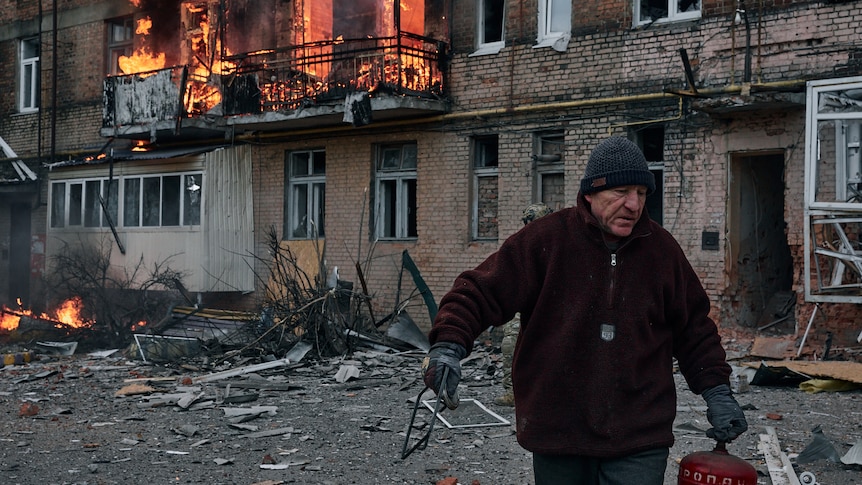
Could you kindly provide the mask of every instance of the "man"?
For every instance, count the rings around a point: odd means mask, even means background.
[[[747,429],[745,417],[729,388],[730,368],[714,322],[709,318],[710,300],[677,242],[644,211],[646,195],[655,190],[655,180],[640,149],[624,137],[611,137],[598,144],[589,157],[575,207],[558,210],[520,229],[480,265],[459,275],[450,291],[443,297],[429,339],[433,344],[423,364],[423,379],[453,409],[458,403],[457,387],[460,379],[460,360],[470,353],[475,338],[489,325],[500,326],[520,311],[522,325],[512,360],[518,444],[533,453],[535,484],[661,485],[673,436],[672,427],[676,409],[676,396],[673,375],[674,357],[691,390],[705,398],[711,426],[706,435],[727,443]]]
[[[502,365],[503,376],[502,383],[504,390],[504,394],[495,399],[495,404],[509,407],[514,406],[514,395],[512,387],[512,380],[511,369],[514,350],[515,345],[520,328],[520,315],[516,313],[515,317],[503,326],[503,335],[501,343]],[[545,204],[541,203],[535,203],[529,205],[523,212],[522,221],[525,225],[552,212],[552,209]]]

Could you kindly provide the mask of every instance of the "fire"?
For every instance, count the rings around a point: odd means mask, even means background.
[[[121,71],[125,74],[135,74],[158,70],[164,68],[166,64],[166,57],[164,53],[153,54],[147,47],[140,47],[130,56],[120,56],[118,60],[118,64]]]
[[[31,310],[27,309],[10,309],[4,305],[0,311],[0,330],[7,331],[13,331],[17,329],[20,323],[21,317],[26,316],[56,322],[58,328],[84,328],[91,327],[94,322],[86,319],[81,316],[81,312],[83,308],[83,303],[80,297],[73,297],[63,302],[54,312],[52,316],[46,313],[37,314]],[[22,300],[18,299],[19,308]]]

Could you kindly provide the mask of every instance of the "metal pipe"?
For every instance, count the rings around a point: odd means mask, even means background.
[[[318,128],[238,135],[236,139],[242,141],[252,141],[264,139],[279,138],[289,135],[317,134],[356,130],[389,127],[401,127],[412,125],[435,123],[482,117],[486,117],[580,108],[635,102],[652,101],[676,97],[695,96],[693,92],[658,92],[635,95],[620,96],[531,105],[525,105],[509,108],[501,108],[469,111],[432,116],[410,120],[401,120],[375,123],[362,128],[343,126],[324,128]],[[796,79],[776,82],[740,85],[732,85],[716,88],[702,88],[697,90],[697,95],[704,97],[723,94],[739,94],[744,87],[753,92],[780,89],[795,89],[805,86],[806,79]]]

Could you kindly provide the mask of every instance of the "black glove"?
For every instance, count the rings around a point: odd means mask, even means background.
[[[461,371],[460,360],[466,356],[467,352],[462,345],[450,342],[438,342],[431,347],[422,364],[423,379],[426,385],[439,395],[446,406],[450,409],[456,409],[459,403],[458,386],[461,379]],[[447,368],[446,382],[443,382],[444,372]]]
[[[706,432],[707,436],[721,442],[730,442],[747,430],[748,426],[743,411],[732,395],[730,387],[726,383],[708,389],[702,393],[707,405],[707,419],[713,427]]]

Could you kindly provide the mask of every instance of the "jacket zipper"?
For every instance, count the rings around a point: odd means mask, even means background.
[[[610,260],[610,280],[608,298],[608,306],[611,310],[614,306],[614,299],[615,277],[615,271],[617,263],[616,258],[616,253],[612,252]]]

